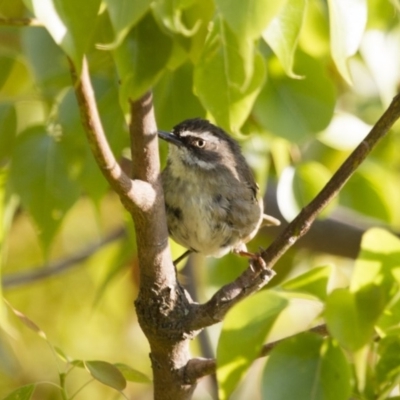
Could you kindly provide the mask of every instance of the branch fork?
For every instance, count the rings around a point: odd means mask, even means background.
[[[86,60],[79,77],[71,62],[71,73],[83,123],[86,129],[88,140],[97,163],[106,178],[134,219],[136,229],[140,272],[140,288],[138,298],[135,303],[140,324],[150,343],[156,399],[190,399],[199,378],[215,372],[216,364],[214,359],[190,358],[188,339],[193,337],[201,330],[222,320],[226,314],[236,303],[261,289],[271,280],[274,274],[272,269],[281,256],[300,238],[307,232],[318,215],[336,195],[361,163],[400,116],[400,95],[397,95],[366,138],[352,153],[317,196],[281,233],[268,248],[259,254],[263,262],[251,260],[248,268],[235,280],[219,289],[206,304],[196,304],[178,283],[175,269],[170,254],[162,188],[160,177],[160,165],[158,153],[157,131],[150,92],[130,104],[131,110],[130,132],[132,160],[133,164],[131,177],[127,175],[116,161],[106,139],[96,105]]]

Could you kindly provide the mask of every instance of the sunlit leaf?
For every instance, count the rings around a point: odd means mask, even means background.
[[[273,400],[293,399],[300,400],[347,400],[351,392],[351,369],[342,350],[329,339],[325,339],[310,333],[305,333],[288,339],[277,346],[271,352],[263,373],[262,384],[263,398]]]
[[[216,4],[219,11],[230,26],[232,30],[240,36],[252,39],[258,38],[267,25],[278,12],[280,8],[284,4],[285,0],[268,1],[260,0],[249,0],[245,1],[239,0],[216,0]]]
[[[325,144],[339,150],[353,150],[358,145],[359,145],[369,132],[372,127],[357,117],[351,114],[340,112],[336,113],[327,129],[318,136],[319,140]]]
[[[125,38],[121,45],[114,51],[115,59],[121,81],[121,90],[120,100],[123,108],[127,107],[129,99],[134,100],[141,96],[154,85],[164,72],[167,63],[171,54],[172,48],[172,41],[169,36],[165,35],[160,29],[152,16],[148,13],[129,33]]]
[[[371,217],[390,223],[396,220],[398,211],[398,202],[400,198],[400,194],[398,190],[398,176],[387,169],[374,162],[366,160],[358,169],[354,174],[341,192],[339,198],[341,204],[362,214]]]
[[[41,337],[46,339],[46,335],[43,330],[42,330],[37,326],[35,322],[34,322],[22,312],[14,308],[8,301],[4,300],[7,305],[11,310],[25,326],[36,333]]]
[[[116,363],[118,364],[114,364],[123,375],[126,380],[131,382],[144,383],[149,383],[152,381],[151,380],[148,376],[137,370],[132,368],[125,364],[121,363]]]
[[[45,26],[55,41],[67,54],[72,59],[79,71],[81,66],[83,55],[87,49],[95,26],[95,22],[100,4],[100,0],[87,0],[83,1],[77,0],[24,0],[31,8],[36,16]]]
[[[314,268],[286,282],[282,285],[283,289],[293,291],[297,291],[303,293],[308,293],[317,297],[321,299],[321,300],[325,300],[327,293],[328,280],[332,272],[332,266],[323,266],[321,267]]]
[[[186,23],[185,13],[185,9],[192,6],[195,1],[193,0],[185,0],[181,1],[173,0],[161,0],[163,1],[153,2],[152,7],[155,14],[165,27],[166,27],[171,31],[180,34],[184,36],[193,36],[199,28],[202,23],[200,17],[192,27]]]
[[[35,389],[36,385],[34,384],[31,384],[24,386],[17,389],[2,399],[5,400],[30,400]]]
[[[126,381],[123,375],[118,368],[111,364],[107,362],[103,361],[85,361],[84,364],[86,368],[94,378],[100,382],[117,390],[122,391],[126,386]]]
[[[296,73],[303,75],[305,79],[297,80],[289,78],[273,60],[269,64],[268,81],[259,95],[255,104],[254,115],[264,128],[275,134],[297,143],[304,141],[311,135],[319,132],[327,126],[333,114],[335,103],[335,92],[332,81],[328,77],[323,66],[319,61],[308,56],[298,51],[295,62],[295,68]]]
[[[358,49],[363,35],[367,20],[367,4],[366,0],[328,0],[331,41],[331,50],[333,58],[340,73],[347,82],[351,84],[351,78],[347,63],[349,57],[353,56]]]
[[[330,171],[322,164],[315,162],[308,162],[299,165],[295,168],[289,167],[283,171],[278,184],[277,193],[277,199],[280,210],[286,220],[290,221],[296,217],[302,208],[308,204],[320,191],[329,180],[331,176]],[[323,216],[330,212],[331,208],[336,205],[334,200],[325,211],[319,215]]]
[[[378,299],[373,294],[377,295],[377,291],[367,293],[370,305],[368,310],[364,309],[368,306],[365,301],[359,301],[361,296],[351,292],[347,289],[335,289],[328,297],[326,303],[325,317],[328,328],[333,337],[338,341],[341,346],[354,352],[360,350],[372,338],[375,322],[379,316],[379,311],[374,303]]]
[[[113,0],[105,0],[110,16],[111,22],[115,32],[116,38],[114,46],[122,41],[128,33],[131,28],[143,17],[150,7],[152,0],[135,0],[137,1],[123,0],[117,2]]]
[[[40,235],[43,245],[47,249],[65,214],[78,197],[79,193],[76,186],[70,179],[67,164],[57,138],[48,133],[45,128],[39,126],[28,130],[19,135],[13,154],[10,176],[12,186],[21,199],[23,205],[31,214],[40,230]]]
[[[286,1],[280,10],[263,33],[263,38],[271,47],[279,59],[287,75],[293,78],[301,78],[293,71],[294,55],[297,45],[300,32],[306,12],[307,4],[307,0],[286,0]]]
[[[236,306],[229,312],[224,320],[223,326],[217,349],[217,376],[219,384],[219,393],[221,400],[227,399],[237,385],[252,362],[259,354],[265,339],[275,320],[287,304],[286,300],[273,292],[265,291],[243,301]]]
[[[212,115],[218,125],[231,132],[238,132],[249,114],[264,81],[265,75],[264,61],[258,53],[253,51],[252,43],[239,40],[221,20],[215,26],[208,38],[201,57],[195,69],[194,80],[195,92],[199,97],[203,105]]]

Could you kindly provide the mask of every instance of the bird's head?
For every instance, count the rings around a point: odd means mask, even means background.
[[[169,149],[169,163],[181,163],[187,167],[198,168],[205,170],[212,170],[222,165],[227,166],[236,166],[239,157],[241,159],[241,151],[239,145],[224,131],[207,120],[197,118],[185,120],[173,128],[172,132],[158,131],[159,137],[165,140],[170,144]]]

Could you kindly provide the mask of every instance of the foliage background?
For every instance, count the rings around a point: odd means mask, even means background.
[[[0,17],[8,18],[36,17],[44,27],[16,27],[6,23],[0,29],[0,248],[4,295],[12,305],[38,324],[53,344],[74,359],[99,360],[125,363],[150,376],[149,347],[137,324],[133,304],[137,290],[137,266],[131,222],[96,167],[85,138],[71,85],[67,54],[79,68],[84,53],[87,57],[105,132],[117,157],[124,156],[129,145],[125,116],[128,98],[138,98],[152,87],[159,128],[168,129],[187,117],[208,117],[239,139],[263,191],[268,182],[277,187],[277,202],[284,217],[289,221],[318,191],[389,104],[399,87],[400,51],[399,3],[395,0],[281,0],[276,2],[228,0],[142,0],[134,2],[59,0],[1,0]],[[362,398],[383,394],[398,377],[398,370],[390,366],[377,373],[369,372],[365,356],[371,329],[385,313],[397,315],[396,274],[390,274],[390,296],[375,316],[367,315],[357,328],[351,324],[355,317],[341,314],[344,328],[333,323],[341,304],[349,296],[340,291],[326,299],[334,288],[360,285],[352,260],[300,248],[289,252],[279,264],[272,285],[282,291],[289,278],[322,266],[322,291],[308,290],[305,283],[288,283],[298,291],[319,298],[320,303],[302,298],[286,298],[288,314],[272,334],[267,324],[259,341],[271,340],[308,328],[328,300],[330,328],[351,362],[341,360],[353,373],[336,399],[345,398],[350,387]],[[357,172],[323,218],[335,218],[360,227],[380,226],[394,232],[400,231],[399,131],[398,125]],[[64,362],[54,357],[44,340],[25,327],[5,305],[1,310],[0,353],[0,397],[26,383],[58,380],[57,364],[63,370]],[[218,261],[193,257],[193,277],[182,276],[183,283],[195,278],[199,300],[204,300],[243,269],[246,263],[230,255]],[[248,377],[231,398],[257,398],[261,392],[270,399],[277,391],[264,383],[277,380],[280,371],[276,364],[257,361]],[[66,272],[18,286],[9,282],[14,278],[71,256],[94,243],[99,245],[98,251]],[[116,392],[99,383],[92,383],[75,398],[114,399]],[[397,254],[398,244],[384,248],[389,239],[380,231],[373,231],[363,244],[367,253],[376,242],[385,254]],[[398,346],[396,323],[379,324],[382,338],[393,332],[379,351]],[[75,367],[68,378],[68,391],[72,393],[90,378],[84,370]],[[151,397],[150,385],[130,382],[126,394],[136,399]],[[337,347],[337,341],[328,345],[306,336],[298,344],[287,342],[292,354],[306,343],[314,349]],[[34,399],[60,399],[57,388],[42,383],[35,390]],[[261,233],[252,247],[267,246],[275,232],[271,230]],[[216,350],[221,327],[209,328],[212,346]],[[102,244],[106,236],[123,228],[125,233],[107,245]],[[220,341],[218,358],[224,360],[224,345],[232,349],[229,337]],[[349,326],[366,333],[366,339],[349,337]],[[221,371],[218,375],[227,394],[234,389]],[[205,383],[198,388],[196,399],[209,399]],[[239,321],[251,308],[247,303],[231,319]],[[234,343],[255,333],[244,329]],[[200,354],[199,342],[193,342],[193,353]],[[279,350],[269,359],[279,361]],[[162,143],[160,150],[165,160],[166,149]],[[172,246],[176,257],[183,250]],[[229,332],[229,317],[223,328]],[[368,373],[375,378],[366,384]]]

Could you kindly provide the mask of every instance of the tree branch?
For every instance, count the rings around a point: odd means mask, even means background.
[[[2,278],[2,284],[3,288],[8,289],[31,283],[42,279],[48,277],[65,272],[77,265],[76,264],[85,260],[95,253],[104,246],[127,235],[124,228],[119,228],[105,237],[97,243],[93,244],[65,259],[59,260],[42,267],[33,267],[29,270],[7,275]]]
[[[77,76],[77,70],[70,59],[71,74],[82,120],[92,152],[101,171],[111,186],[120,197],[127,210],[131,211],[137,206],[149,209],[153,206],[156,194],[150,185],[143,181],[131,180],[125,173],[114,157],[104,132],[97,107],[86,59],[83,59],[81,75]]]
[[[210,375],[216,373],[217,365],[216,359],[206,358],[192,358],[187,364],[184,372],[187,383],[192,383],[205,376]],[[258,356],[260,358],[268,356],[273,349],[279,344],[288,339],[288,337],[281,339],[274,342],[268,343],[263,346]],[[312,328],[307,331],[312,332],[320,335],[324,337],[330,335],[325,324],[321,324]],[[291,337],[296,335],[292,335]]]
[[[193,307],[187,321],[187,331],[200,329],[221,321],[232,306],[242,299],[257,291],[268,283],[272,276],[271,270],[280,257],[303,236],[305,235],[318,215],[338,193],[357,168],[377,144],[386,134],[400,116],[400,95],[396,95],[388,108],[371,130],[368,135],[350,155],[320,192],[280,234],[267,249],[261,252],[260,256],[265,264],[261,262],[253,263],[233,282],[219,289],[207,303]]]
[[[0,17],[0,26],[9,26],[20,27],[24,26],[39,27],[43,27],[43,25],[39,20],[32,18],[14,18]]]

